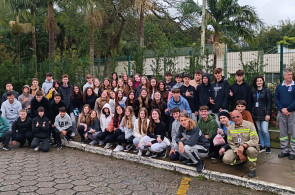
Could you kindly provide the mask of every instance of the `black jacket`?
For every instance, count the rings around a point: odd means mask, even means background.
[[[240,85],[236,82],[230,86],[230,90],[232,91],[233,95],[234,96],[229,96],[229,100],[231,101],[231,109],[229,110],[234,110],[236,106],[236,102],[239,100],[245,100],[246,102],[246,109],[249,111],[251,111],[251,97],[252,95],[250,86],[244,80],[243,83]]]
[[[49,137],[49,121],[47,117],[43,116],[42,119],[39,115],[33,119],[32,124],[32,129],[34,136],[34,138],[43,139],[45,139]],[[38,121],[39,125],[37,128],[36,125]],[[45,124],[45,126],[42,125]]]
[[[78,108],[79,112],[81,112],[84,105],[83,98],[84,97],[79,98],[76,96],[73,97],[75,98],[71,98],[70,111],[71,113],[74,109]]]
[[[72,92],[73,88],[71,84],[69,82],[68,85],[69,86],[65,87],[64,88],[63,83],[60,84],[60,89],[63,100],[65,105],[66,105],[67,109],[71,108],[70,107],[70,104]]]
[[[37,111],[40,106],[44,107],[45,111],[45,116],[49,116],[49,100],[48,102],[47,98],[43,97],[39,103],[36,98],[35,96],[31,101],[31,118],[35,118],[38,114]]]
[[[162,141],[163,141],[165,137],[167,129],[167,128],[166,124],[162,121],[159,122],[161,123],[156,123],[156,125],[154,129],[154,132],[152,133],[150,132],[150,128],[148,128],[147,135],[148,136],[151,138],[157,139],[157,138],[159,135]],[[152,143],[153,144],[158,142],[157,140],[153,140]]]
[[[28,117],[24,120],[26,121],[21,121],[20,116],[14,123],[13,121],[12,128],[12,141],[16,140],[15,139],[15,134],[19,132],[20,133],[24,133],[28,131],[32,131],[32,119]]]
[[[207,73],[204,73],[202,76],[202,81],[203,81],[203,78],[206,77],[208,78],[208,84],[206,85],[202,82],[202,83],[197,86],[196,95],[196,111],[198,111],[200,106],[204,106],[204,105],[208,106],[211,111],[213,106],[210,102],[210,97],[212,97],[213,89],[211,84],[210,77]]]
[[[257,99],[257,93],[259,92],[257,89],[253,88],[252,91],[252,113],[254,120],[265,121],[265,117],[266,115],[270,115],[271,117],[272,99],[271,93],[269,88],[265,88],[265,86],[260,92],[259,98],[258,101],[258,107],[256,107]]]
[[[51,122],[51,124],[54,124],[55,120],[55,118],[59,113],[59,108],[63,107],[67,107],[66,106],[63,101],[60,101],[57,105],[54,100],[50,105],[50,112],[49,117],[48,117]]]
[[[222,78],[218,83],[215,79],[215,81],[212,85],[213,90],[212,95],[212,99],[213,99],[215,104],[213,105],[212,112],[214,113],[218,113],[220,108],[228,110],[229,91],[229,84],[227,80],[223,77]]]
[[[193,114],[196,110],[197,112],[197,106],[196,104],[197,102],[196,97],[197,99],[196,91],[194,87],[190,85],[187,87],[184,85],[183,85],[179,88],[180,90],[180,94],[188,101],[190,108]],[[190,96],[187,96],[185,95],[187,91],[190,92]]]

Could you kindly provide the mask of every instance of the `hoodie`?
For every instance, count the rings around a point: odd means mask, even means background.
[[[171,140],[172,140],[171,144],[171,148],[176,149],[178,149],[178,144],[176,142],[176,137],[179,131],[179,128],[181,124],[180,124],[178,120],[174,120],[172,124],[171,133]]]
[[[191,114],[192,112],[187,100],[181,96],[178,98],[180,99],[179,102],[175,102],[173,96],[169,101],[168,105],[169,111],[165,113],[168,115],[170,115],[172,110],[174,107],[178,107],[182,113],[184,108],[185,109],[187,114]]]
[[[45,116],[49,116],[49,100],[48,102],[47,98],[43,97],[42,98],[40,102],[37,101],[36,97],[34,97],[31,102],[31,118],[33,118],[37,116],[38,115],[37,111],[40,106],[44,107],[45,112]]]
[[[9,131],[10,127],[8,122],[7,119],[1,116],[0,117],[0,137],[2,137],[4,133],[7,133],[5,132]]]
[[[54,125],[57,130],[61,132],[62,130],[66,130],[69,129],[72,125],[72,121],[69,115],[66,113],[64,117],[61,117],[59,113],[55,118],[55,120]]]
[[[69,82],[66,88],[65,86],[64,86],[62,82],[61,82],[60,86],[61,94],[63,98],[63,100],[68,110],[70,107],[70,106],[72,91],[73,87],[72,86]]]
[[[204,122],[203,118],[200,118],[198,122],[198,127],[200,128],[204,135],[209,135],[209,139],[211,139],[213,134],[217,132],[218,127],[219,127],[216,121],[215,115],[213,114],[209,114],[207,120],[205,121]]]
[[[236,106],[236,102],[239,100],[245,100],[246,102],[246,109],[249,111],[251,111],[251,104],[252,92],[250,87],[247,82],[243,81],[241,85],[240,85],[236,82],[230,86],[230,90],[232,91],[233,95],[234,96],[229,96],[229,100],[231,101],[231,110],[234,110]]]
[[[32,131],[32,119],[28,117],[23,121],[22,121],[19,116],[19,118],[12,124],[12,141],[16,140],[15,139],[15,134],[19,132],[22,133],[23,133],[27,132]]]
[[[27,108],[30,104],[31,100],[34,98],[31,94],[27,93],[29,94],[22,93],[18,98],[18,100],[21,104],[22,105],[22,109],[27,109]],[[29,86],[24,86],[23,89],[23,91],[25,87],[29,88]],[[27,98],[27,101],[24,101],[25,98]]]
[[[65,107],[65,103],[64,105],[63,101],[60,101],[57,105],[54,100],[50,105],[49,109],[50,113],[49,111],[49,117],[48,117],[51,122],[51,124],[53,124],[55,120],[55,118],[59,113],[59,108],[64,107]]]
[[[15,98],[14,97],[14,101],[11,105],[8,99],[7,101],[6,99],[5,103],[4,101],[1,107],[2,115],[2,117],[4,117],[10,122],[14,122],[18,117],[19,116],[19,112],[22,108],[21,103]]]
[[[215,81],[212,86],[213,89],[212,98],[213,99],[215,104],[213,105],[212,112],[214,113],[218,113],[220,108],[228,110],[229,91],[229,84],[227,80],[223,77],[222,78],[218,83],[215,79]]]
[[[105,129],[108,127],[112,120],[113,116],[112,112],[111,114],[111,110],[110,104],[106,103],[103,107],[101,112],[100,119],[100,127],[103,133],[104,131],[105,133]],[[109,109],[109,113],[110,113],[108,116],[105,115],[104,108],[108,108]]]
[[[202,76],[202,83],[197,86],[196,95],[196,111],[198,111],[200,106],[204,106],[205,105],[209,107],[209,110],[212,110],[213,105],[210,102],[210,97],[212,97],[213,88],[212,87],[209,74],[205,73]],[[208,79],[208,83],[206,86],[203,81],[204,77],[207,77]]]
[[[45,116],[41,117],[39,115],[33,119],[32,124],[32,129],[34,136],[34,138],[40,139],[44,139],[49,138],[49,122],[48,118],[44,115]],[[36,125],[38,121],[39,125],[38,128]]]
[[[128,119],[125,126],[123,128],[123,122],[126,116],[124,116],[123,119],[122,119],[119,127],[124,134],[125,134],[125,138],[126,140],[133,135],[133,131],[136,118],[134,115],[132,118],[132,128],[129,129],[128,126],[129,126]]]
[[[47,94],[50,88],[52,88],[53,84],[53,79],[50,81],[49,81],[46,79],[44,83],[43,81],[42,88],[43,89],[45,94]]]
[[[191,109],[193,113],[196,111],[197,108],[196,101],[197,103],[196,98],[196,92],[195,87],[194,87],[190,85],[187,86],[183,85],[179,88],[180,90],[180,92],[183,97],[187,100]],[[189,92],[190,93],[189,96],[186,96],[186,92]]]

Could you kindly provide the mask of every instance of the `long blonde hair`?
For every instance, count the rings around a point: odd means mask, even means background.
[[[149,96],[148,98],[149,94],[148,90],[146,88],[142,88],[140,92],[140,94],[138,98],[139,104],[140,102],[139,108],[142,108],[143,107],[143,103],[145,104],[146,108],[149,108]],[[143,98],[142,100],[141,94],[143,90],[144,92],[144,89],[147,93],[147,96],[145,98],[145,102],[143,102]]]
[[[179,119],[182,117],[187,118],[189,120],[189,124],[187,128],[184,129],[189,130],[195,129],[193,128],[196,126],[196,122],[194,120],[190,119],[188,115],[185,113],[181,113],[179,117]]]
[[[103,105],[104,107],[103,101],[101,96],[98,100],[100,110],[101,108],[102,110]],[[110,99],[109,95],[109,91],[107,90],[105,90],[101,93],[105,93],[106,92],[107,93],[106,102],[107,103],[109,103],[109,99]]]
[[[126,107],[125,114],[127,110],[131,113],[130,114],[129,116],[126,116],[126,113],[124,118],[123,121],[123,125],[121,126],[125,127],[127,124],[127,120],[128,122],[128,129],[132,129],[132,127],[133,123],[132,125],[132,119],[134,115],[134,112],[132,107],[131,106],[127,106],[127,109]]]
[[[148,124],[147,125],[148,121],[147,123],[148,119],[148,113],[147,109],[143,107],[143,109],[142,107],[139,111],[138,124],[138,126],[140,134],[147,134]],[[145,114],[145,118],[143,119],[140,118],[140,112],[142,112],[142,110]],[[140,125],[144,124],[143,125],[143,126]]]

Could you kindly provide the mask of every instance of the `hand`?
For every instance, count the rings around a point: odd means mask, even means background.
[[[241,146],[239,146],[237,154],[239,157],[242,153],[243,155],[244,149],[244,148],[241,144]]]
[[[267,121],[267,123],[270,119],[270,115],[266,115],[265,117],[265,121]]]
[[[239,157],[242,162],[246,161],[247,159],[246,155],[242,154],[239,156]]]
[[[185,94],[185,96],[189,97],[190,96],[191,96],[190,92],[187,90]]]
[[[219,154],[220,156],[224,154],[225,152],[225,148],[221,148],[219,151]]]
[[[195,112],[195,116],[198,116],[198,112],[196,110]]]
[[[46,124],[44,123],[46,122],[43,122],[43,126],[44,128]]]
[[[95,130],[94,129],[90,129],[90,133],[95,133]]]
[[[27,102],[28,100],[28,98],[24,98],[23,102]]]
[[[292,113],[290,112],[288,112],[284,115],[288,116]]]
[[[14,146],[18,143],[16,141],[12,141],[12,143]]]
[[[169,112],[169,108],[168,108],[164,110],[166,111],[164,112]]]
[[[38,121],[36,124],[36,127],[40,126],[39,125]]]
[[[220,112],[224,109],[220,108],[219,111]]]
[[[140,148],[140,143],[138,143],[138,148]]]
[[[149,147],[153,144],[151,142],[150,142],[145,145]]]
[[[209,135],[205,135],[205,138],[208,139],[209,139]]]
[[[31,107],[29,104],[26,109],[30,109]]]
[[[85,140],[88,140],[88,134],[86,132],[84,138],[85,136]]]
[[[179,145],[179,151],[180,153],[184,153],[184,146],[182,142],[180,142]]]
[[[159,137],[157,137],[157,142],[160,143],[162,142],[162,139]]]
[[[289,112],[288,111],[287,108],[284,108],[280,111],[285,115]]]
[[[229,95],[232,96],[233,96],[233,91],[232,93],[231,89]]]
[[[183,113],[186,113],[186,111],[187,110],[183,109]]]
[[[175,150],[176,149],[172,148],[169,153],[169,157],[173,152],[175,155]]]
[[[64,135],[68,134],[67,133],[67,131],[63,130],[60,132]]]
[[[55,127],[53,123],[52,125],[51,125],[53,129]]]
[[[181,138],[182,142],[185,138],[183,137]]]
[[[215,104],[213,99],[210,97],[209,100],[211,104]]]

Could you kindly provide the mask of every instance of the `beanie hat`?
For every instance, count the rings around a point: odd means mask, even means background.
[[[218,120],[220,116],[226,116],[230,121],[230,115],[228,111],[226,110],[222,110],[222,111],[218,113]]]

